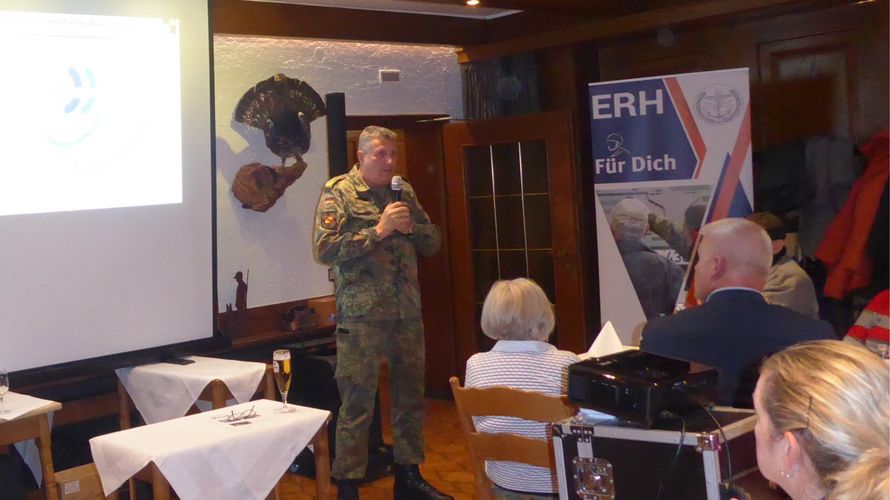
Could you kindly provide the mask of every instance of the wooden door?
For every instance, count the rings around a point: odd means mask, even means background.
[[[477,352],[489,349],[493,342],[482,334],[479,321],[483,301],[492,283],[498,279],[528,277],[538,282],[555,305],[556,335],[550,340],[562,349],[579,352],[586,348],[583,274],[580,254],[579,193],[573,163],[571,116],[568,112],[559,111],[517,117],[452,123],[444,126],[445,174],[448,214],[448,242],[452,274],[452,297],[458,371],[463,372],[467,358]]]

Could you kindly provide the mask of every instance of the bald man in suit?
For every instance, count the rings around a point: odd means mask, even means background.
[[[837,338],[830,324],[801,315],[785,307],[768,304],[762,295],[772,261],[772,243],[766,231],[755,223],[744,219],[723,219],[703,226],[694,273],[695,295],[703,304],[675,315],[654,319],[644,326],[640,347],[642,351],[714,366],[719,372],[718,403],[751,407],[751,395],[756,378],[751,376],[764,357],[797,343],[809,340]]]

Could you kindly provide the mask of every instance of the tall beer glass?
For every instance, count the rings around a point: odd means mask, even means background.
[[[287,395],[290,387],[292,371],[291,366],[291,358],[289,349],[278,349],[273,352],[273,373],[278,389],[281,394],[283,405],[279,411],[283,412],[294,411],[287,406]]]

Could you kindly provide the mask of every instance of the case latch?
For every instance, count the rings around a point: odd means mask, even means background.
[[[615,496],[614,480],[611,463],[603,459],[574,457],[573,462],[574,470],[573,474],[575,489],[578,496],[585,500],[614,500]]]
[[[704,451],[715,451],[721,449],[721,444],[719,434],[715,433],[701,433],[697,435],[697,440],[696,451],[700,453]]]

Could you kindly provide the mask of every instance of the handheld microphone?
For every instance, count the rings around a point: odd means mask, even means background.
[[[402,193],[403,185],[402,187],[403,182],[401,176],[396,175],[392,177],[391,184],[391,189],[393,192],[394,197],[397,202],[402,200]]]

